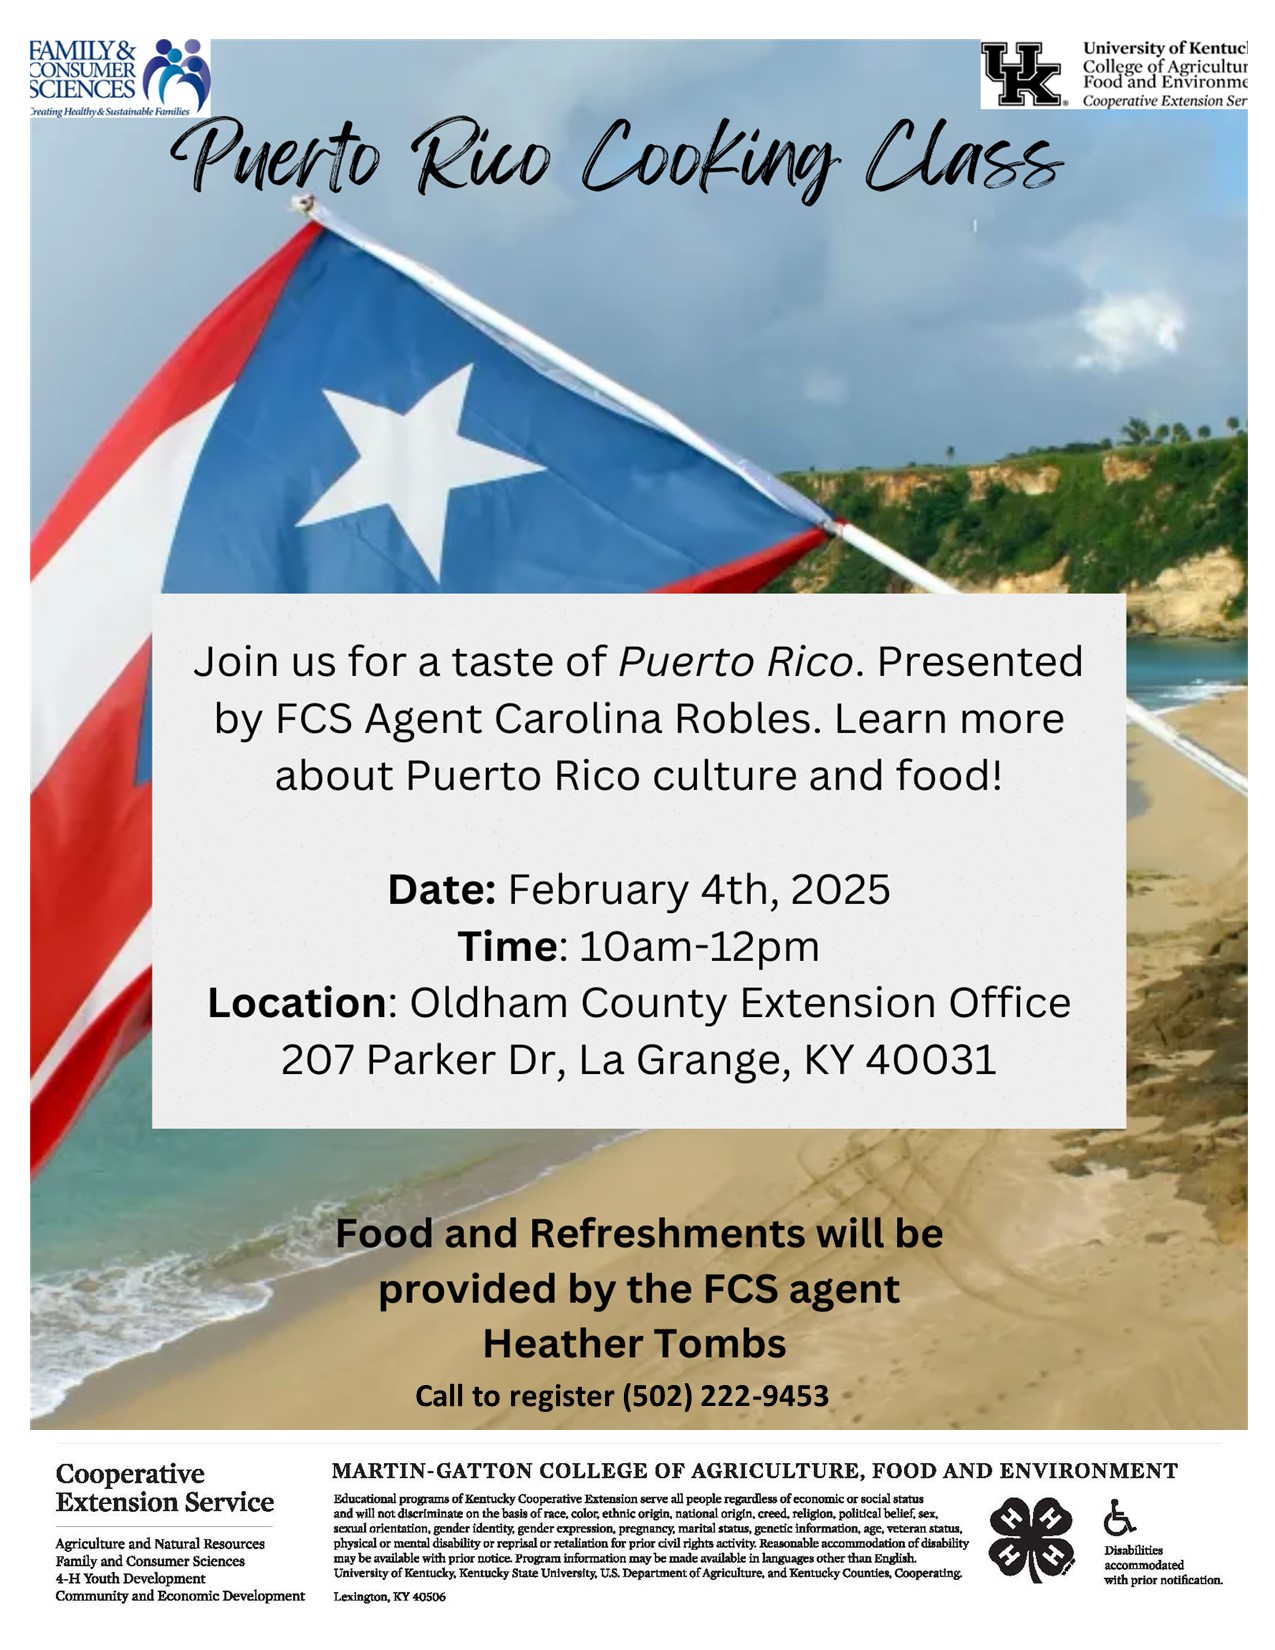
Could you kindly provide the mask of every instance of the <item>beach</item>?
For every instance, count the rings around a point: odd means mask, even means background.
[[[568,1222],[804,1225],[881,1218],[883,1228],[942,1226],[941,1247],[828,1252],[813,1245],[743,1249],[384,1250],[278,1280],[262,1310],[205,1328],[90,1377],[41,1426],[139,1429],[588,1427],[889,1428],[1235,1428],[1245,1426],[1246,802],[1141,734],[1130,742],[1130,778],[1145,806],[1129,822],[1129,1126],[1127,1131],[697,1131],[638,1134],[606,1146],[460,1219],[488,1223]],[[622,1390],[625,1383],[826,1387],[827,1404],[800,1408],[774,1403],[625,1412],[618,1396],[608,1407],[567,1407],[507,1396],[570,1387]],[[501,1272],[536,1282],[558,1273],[553,1304],[378,1307],[379,1280],[492,1278]],[[486,1327],[539,1337],[586,1329],[603,1336],[641,1337],[632,1359],[485,1358]],[[1247,693],[1239,691],[1183,709],[1174,723],[1241,769],[1246,768]],[[661,1357],[656,1329],[687,1335],[783,1336],[784,1358]],[[822,1312],[790,1300],[793,1284],[889,1277],[894,1301],[839,1303]],[[778,1302],[706,1306],[705,1278],[738,1272],[773,1274]],[[646,1275],[689,1284],[686,1303],[633,1304],[625,1280]],[[617,1288],[604,1314],[564,1299],[569,1273]],[[463,1404],[420,1406],[416,1391],[450,1392],[459,1383]],[[496,1406],[474,1407],[473,1386],[499,1392]]]

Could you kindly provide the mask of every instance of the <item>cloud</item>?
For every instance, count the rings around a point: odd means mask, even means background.
[[[1106,296],[1081,311],[1077,321],[1086,341],[1074,361],[1081,369],[1101,369],[1117,373],[1152,362],[1160,355],[1177,353],[1188,322],[1179,300],[1164,292],[1144,292]]]
[[[949,443],[972,461],[1051,442],[1115,436],[1130,415],[1218,427],[1246,406],[1246,240],[1241,114],[1068,112],[1050,117],[977,109],[978,53],[974,42],[224,42],[215,56],[218,107],[243,119],[250,142],[330,133],[347,117],[384,155],[373,182],[336,198],[339,213],[768,468],[886,465],[940,458]],[[36,511],[41,514],[127,400],[209,309],[292,231],[284,190],[258,194],[219,169],[198,197],[152,123],[33,122],[33,329]],[[708,146],[721,119],[761,142],[831,143],[841,160],[813,208],[783,184],[628,182],[600,194],[582,188],[584,160],[615,117],[633,122],[623,165],[647,144]],[[964,144],[1047,142],[1062,166],[1055,183],[1032,190],[911,181],[882,195],[865,187],[864,171],[882,139],[902,115],[914,121],[916,138],[891,150],[901,170],[919,160],[938,121],[934,171]],[[553,150],[544,182],[417,192],[412,139],[435,121],[461,112],[489,126],[485,149],[541,141]],[[66,201],[101,197],[114,206],[95,220],[92,258],[66,256]]]
[[[846,398],[846,385],[844,379],[837,375],[816,369],[806,373],[804,384],[805,399],[816,406],[839,406]]]

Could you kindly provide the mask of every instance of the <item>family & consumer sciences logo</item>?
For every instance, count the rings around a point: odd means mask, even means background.
[[[155,42],[155,53],[143,70],[142,85],[143,96],[151,98],[151,81],[158,74],[155,85],[159,102],[164,103],[167,89],[175,79],[177,86],[186,85],[192,87],[197,95],[197,110],[202,110],[210,94],[211,84],[211,72],[208,63],[200,56],[201,42],[196,38],[186,39],[183,50],[178,49],[169,39],[161,38]]]
[[[34,40],[29,41],[29,81],[31,98],[49,101],[66,101],[131,99],[135,94],[135,50],[129,42],[121,40],[79,39],[70,41]]]
[[[209,115],[212,77],[208,51],[192,36],[179,45],[164,37],[155,41],[153,54],[126,39],[30,39],[28,52],[29,90],[33,114],[108,116],[188,116],[195,113]]]

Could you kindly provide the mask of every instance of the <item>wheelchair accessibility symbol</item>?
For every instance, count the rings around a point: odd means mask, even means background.
[[[1111,1499],[1111,1512],[1103,1519],[1104,1529],[1108,1535],[1115,1537],[1121,1537],[1135,1532],[1136,1528],[1131,1522],[1126,1514],[1118,1508],[1117,1499]]]

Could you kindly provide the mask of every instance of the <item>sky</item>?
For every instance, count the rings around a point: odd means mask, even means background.
[[[346,119],[383,154],[372,180],[329,201],[342,215],[770,470],[932,463],[954,447],[958,461],[978,462],[1030,447],[1117,435],[1128,416],[1214,427],[1246,412],[1247,116],[1235,113],[979,112],[975,42],[214,43],[212,108],[242,121],[248,143],[328,136]],[[177,121],[32,121],[33,517],[41,519],[132,396],[218,300],[295,230],[287,189],[239,186],[224,162],[193,192],[191,167],[169,158]],[[625,184],[600,194],[584,190],[580,173],[593,146],[618,115],[634,124],[627,160],[647,141],[707,149],[720,120],[801,146],[828,141],[841,159],[813,207],[785,186]],[[963,143],[1047,141],[1065,165],[1047,188],[906,185],[881,194],[865,187],[866,166],[891,126],[907,116],[923,139],[942,117],[941,161]],[[437,119],[471,113],[501,142],[547,144],[553,161],[540,183],[418,192],[411,140]]]

